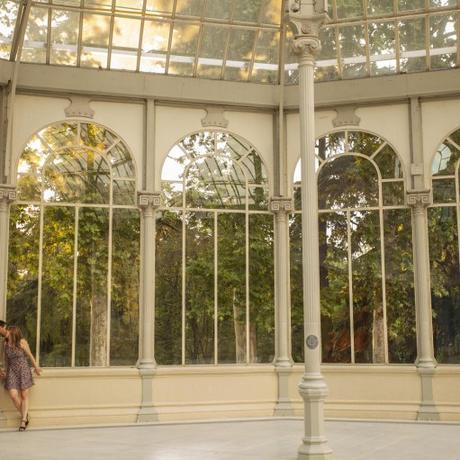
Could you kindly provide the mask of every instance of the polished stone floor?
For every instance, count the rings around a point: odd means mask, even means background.
[[[303,431],[303,422],[299,420],[277,420],[242,421],[210,423],[151,425],[99,428],[39,430],[30,429],[24,433],[5,431],[0,432],[0,460],[185,460],[294,460]],[[460,425],[448,424],[427,424],[331,421],[326,423],[328,439],[335,452],[335,460],[460,460]]]

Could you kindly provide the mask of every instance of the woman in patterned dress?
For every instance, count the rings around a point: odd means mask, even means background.
[[[38,367],[27,342],[22,336],[21,330],[15,326],[8,327],[4,348],[5,360],[4,358],[5,368],[5,388],[8,392],[15,406],[21,415],[21,422],[19,430],[24,432],[29,422],[28,410],[29,402],[29,390],[33,384],[32,374],[30,368],[29,361],[31,362],[38,376],[42,370]]]

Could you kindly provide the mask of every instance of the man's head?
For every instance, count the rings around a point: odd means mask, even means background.
[[[0,335],[5,337],[7,334],[7,325],[5,321],[1,320],[0,321]]]

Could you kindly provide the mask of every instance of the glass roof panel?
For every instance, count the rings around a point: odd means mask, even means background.
[[[13,38],[16,23],[18,12],[18,5],[16,1],[0,0],[0,59],[9,59],[11,50],[11,45]]]
[[[21,60],[28,62],[169,74],[205,78],[268,83],[280,83],[279,65],[281,58],[285,64],[284,84],[296,84],[298,79],[297,60],[291,49],[292,34],[288,29],[286,39],[280,40],[282,29],[282,0],[33,0]],[[317,60],[316,81],[324,81],[453,68],[460,66],[460,58],[457,51],[460,8],[457,0],[329,0],[330,22],[321,30],[322,50]],[[18,1],[0,0],[0,59],[9,59],[18,8]],[[282,57],[280,51],[281,42],[286,44]]]

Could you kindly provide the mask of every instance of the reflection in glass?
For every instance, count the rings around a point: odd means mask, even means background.
[[[140,226],[139,211],[135,209],[113,209],[112,238],[112,266],[110,336],[110,365],[135,365],[138,358],[139,326],[139,277],[140,255]]]
[[[186,277],[185,284],[186,288],[185,295],[185,358],[187,364],[211,364],[214,360],[214,235],[214,223],[213,214],[201,212],[199,213],[188,213],[186,217]]]
[[[455,188],[456,186],[455,179],[433,179],[432,183],[433,197],[433,203],[448,203],[456,201],[456,193]]]
[[[246,252],[245,248],[246,230],[245,214],[218,214],[217,230],[218,240],[217,254],[218,266],[218,363],[246,363]]]
[[[157,220],[156,229],[156,265],[155,272],[156,276],[155,287],[155,356],[157,363],[161,365],[172,364],[181,364],[182,310],[182,219],[180,214],[164,210]]]
[[[43,252],[41,304],[40,345],[40,362],[42,366],[53,367],[62,367],[71,365],[72,337],[73,278],[74,266],[74,253],[75,209],[70,207],[45,207],[44,212],[43,245]]]
[[[108,320],[107,311],[108,242],[109,238],[109,214],[107,209],[93,208],[80,208],[78,226],[78,258],[77,281],[76,330],[76,366],[107,366],[107,324]]]
[[[454,207],[428,208],[429,240],[431,268],[431,281],[434,343],[436,360],[440,363],[460,363],[460,282],[460,265],[458,239],[457,214],[458,210]]]
[[[273,215],[256,214],[249,216],[249,358],[250,362],[271,362],[274,357],[274,263],[273,238]]]
[[[459,148],[451,142],[446,141],[441,144],[437,151],[434,159],[432,165],[432,171],[433,175],[454,175],[457,162],[460,158],[460,148]]]
[[[10,209],[9,243],[8,256],[8,280],[7,303],[8,322],[20,327],[31,348],[33,355],[36,351],[38,283],[40,216],[40,210],[38,206],[12,205]]]

